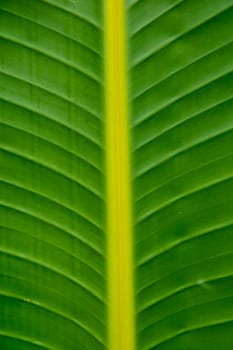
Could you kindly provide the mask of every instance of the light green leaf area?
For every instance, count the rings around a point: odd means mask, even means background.
[[[106,345],[106,277],[105,273],[106,243],[104,207],[103,116],[103,41],[102,37],[103,17],[100,1],[72,1],[4,0],[0,4],[0,92],[1,176],[0,245],[0,348],[13,350],[28,349],[104,349]]]
[[[105,90],[112,88],[105,85],[104,71],[108,57],[104,51],[104,0],[0,0],[0,271],[0,350],[99,350],[108,348],[108,314],[107,268],[108,264],[106,218],[106,178],[112,175],[106,173]],[[133,226],[135,316],[137,350],[233,350],[233,0],[125,0],[127,25],[128,67],[130,138]]]

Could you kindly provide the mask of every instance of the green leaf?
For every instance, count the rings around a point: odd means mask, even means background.
[[[120,59],[105,50],[108,27],[104,16],[107,1],[117,5],[116,0],[0,0],[0,209],[0,348],[4,350],[88,350],[115,349],[108,336],[111,332],[125,345],[125,337],[135,337],[132,342],[138,350],[230,350],[233,346],[233,94],[233,0],[124,0],[127,31],[115,29],[115,46],[122,40],[128,48],[128,73],[116,69],[115,86],[109,86],[106,79],[108,63]],[[120,199],[125,189],[130,191],[130,202],[122,203],[122,207],[132,211],[132,226],[127,234],[125,247],[114,247],[120,258],[122,252],[129,242],[134,253],[132,265],[126,266],[135,282],[133,286],[134,314],[125,304],[111,305],[109,280],[122,281],[122,259],[114,272],[109,268],[110,252],[109,208],[114,205],[114,189],[107,188],[113,175]],[[116,175],[109,171],[108,162],[120,168],[125,166],[119,150],[110,151],[106,141],[110,116],[105,106],[111,93],[123,88],[128,92],[127,105],[129,128],[125,131],[130,141],[130,147],[122,153],[130,153],[130,184],[121,184]],[[119,318],[123,321],[131,319],[136,326],[132,334],[122,334],[120,326],[113,328],[109,310],[121,310]],[[118,229],[125,224],[119,210],[115,217]],[[121,284],[115,294],[119,299],[127,289]],[[122,113],[120,102],[116,100],[114,114]],[[116,120],[109,128],[120,130]],[[122,344],[119,350],[135,350],[133,345],[127,349]],[[119,27],[119,14],[116,9],[115,20]],[[125,86],[117,86],[117,77]]]
[[[106,277],[105,273],[106,241],[104,209],[103,150],[103,110],[102,27],[103,17],[99,1],[81,1],[77,4],[65,1],[10,0],[0,2],[1,90],[1,115],[0,119],[1,147],[0,159],[1,165],[0,253],[0,295],[1,311],[0,319],[1,349],[104,349],[106,341]]]
[[[135,242],[137,337],[137,348],[162,350],[231,349],[233,342],[233,288],[232,270],[233,256],[233,180],[233,78],[232,74],[233,64],[233,14],[232,1],[160,1],[146,0],[136,2],[131,6],[129,18],[130,46],[131,123],[132,129],[134,217],[135,225],[134,236]]]

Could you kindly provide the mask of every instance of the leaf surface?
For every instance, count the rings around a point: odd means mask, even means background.
[[[0,7],[0,198],[0,348],[6,350],[72,350],[125,349],[124,344],[131,344],[127,350],[194,350],[198,349],[229,350],[233,347],[233,156],[233,0],[124,0],[125,11],[112,0],[112,6],[116,6],[111,27],[107,19],[106,2],[99,0],[0,0]],[[106,77],[109,63],[113,68],[112,84]],[[106,39],[115,44],[113,51],[106,51]],[[115,253],[116,270],[108,269]],[[122,54],[127,62],[127,74],[120,60]],[[117,243],[109,251],[109,241],[113,242],[119,232]],[[116,135],[114,151],[109,135]],[[114,316],[121,324],[113,330]],[[120,98],[111,105],[110,95]],[[117,228],[109,229],[109,217]],[[113,344],[111,332],[121,345]],[[123,18],[128,29],[120,28]],[[128,113],[126,124],[121,117]],[[116,302],[111,299],[111,293],[115,293]],[[126,164],[129,156],[130,175]],[[128,272],[132,275],[123,283]],[[128,332],[127,325],[136,329]],[[132,298],[134,305],[127,305]]]

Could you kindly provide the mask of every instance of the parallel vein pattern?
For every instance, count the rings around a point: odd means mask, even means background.
[[[0,158],[1,167],[0,178],[1,203],[0,208],[0,302],[1,306],[0,325],[0,348],[5,349],[55,349],[106,349],[106,249],[104,197],[103,126],[103,27],[102,0],[80,0],[76,2],[61,0],[3,0],[0,4],[0,137],[1,141]]]
[[[129,73],[130,81],[132,158],[134,213],[135,283],[137,323],[137,349],[142,350],[154,349],[163,350],[189,350],[204,349],[227,350],[233,347],[233,295],[232,291],[233,261],[233,81],[233,0],[200,1],[192,0],[128,1]]]

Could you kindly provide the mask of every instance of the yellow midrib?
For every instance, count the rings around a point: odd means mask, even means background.
[[[108,267],[109,319],[109,350],[134,350],[134,305],[133,290],[132,238],[131,211],[130,166],[128,111],[127,63],[126,32],[124,0],[105,0],[105,53],[106,75],[106,86],[105,90],[106,98],[106,140],[107,184],[107,211]]]

